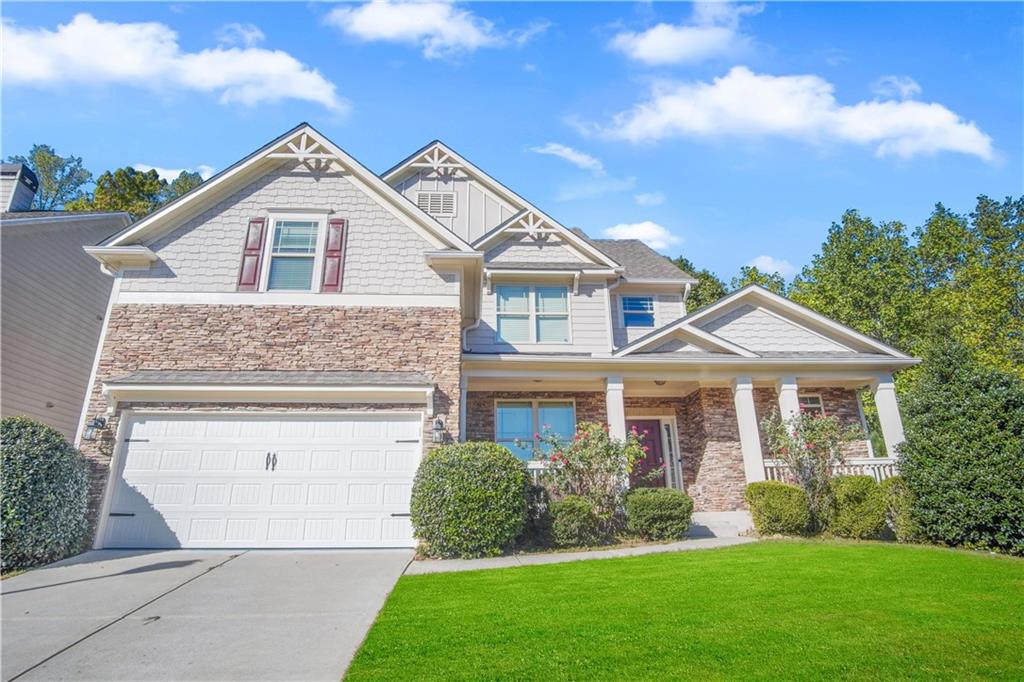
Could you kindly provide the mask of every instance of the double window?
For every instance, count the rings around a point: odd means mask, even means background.
[[[570,343],[568,288],[557,286],[537,286],[503,285],[496,287],[497,311],[497,341],[507,343]]]
[[[575,433],[576,421],[573,401],[541,400],[520,400],[518,401],[497,401],[495,408],[495,441],[508,448],[519,458],[527,461],[533,458],[535,448],[545,449],[536,437],[548,434],[554,434],[565,440],[571,439]]]
[[[622,296],[623,322],[624,326],[628,328],[653,328],[655,325],[654,306],[654,300],[653,296]]]

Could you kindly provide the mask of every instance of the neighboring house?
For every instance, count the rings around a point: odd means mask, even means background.
[[[536,434],[547,428],[569,437],[581,419],[605,423],[620,438],[632,427],[648,432],[649,466],[668,465],[663,484],[687,489],[701,514],[744,517],[743,486],[777,472],[764,450],[758,420],[777,407],[785,416],[810,408],[863,424],[857,390],[872,389],[889,451],[903,438],[891,374],[916,360],[759,287],[746,287],[701,310],[686,310],[693,278],[638,241],[597,240],[565,227],[439,141],[428,145],[382,175],[373,173],[313,128],[303,123],[89,252],[115,274],[113,298],[83,419],[82,449],[93,463],[95,544],[102,547],[389,547],[415,544],[408,515],[412,479],[425,449],[448,439],[494,439],[527,460]],[[867,440],[851,445],[852,456],[868,456]],[[871,472],[890,463],[857,464]]]
[[[131,221],[126,213],[77,213],[29,210],[38,182],[30,169],[21,164],[3,164],[0,224],[0,288],[0,412],[3,416],[26,415],[55,427],[69,439],[74,439],[111,290],[111,278],[99,271],[94,260],[82,251],[83,246],[93,244],[125,227]]]

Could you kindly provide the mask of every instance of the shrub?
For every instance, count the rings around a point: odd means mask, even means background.
[[[420,465],[414,481],[411,499],[411,518],[416,534],[423,542],[428,553],[435,556],[467,558],[498,555],[510,546],[523,530],[526,522],[527,504],[526,497],[527,467],[505,447],[490,442],[468,442],[441,446],[428,453]]]
[[[887,524],[893,532],[898,542],[903,543],[916,542],[919,538],[919,533],[912,517],[912,497],[903,478],[899,476],[894,476],[882,481],[881,488],[886,499],[887,515]]]
[[[1024,555],[1024,378],[980,365],[965,347],[948,341],[930,350],[901,402],[907,441],[899,448],[900,470],[913,500],[912,517],[924,538],[941,544],[987,549]]]
[[[25,417],[9,417],[0,421],[0,456],[2,463],[2,476],[0,480],[0,543],[2,547],[2,567],[4,571],[35,566],[58,560],[81,550],[88,529],[87,512],[89,481],[86,464],[80,453],[55,429]]]
[[[550,508],[552,517],[551,536],[556,546],[565,547],[591,546],[606,543],[608,536],[599,517],[590,501],[580,496],[571,495],[552,503]]]
[[[762,535],[798,535],[806,532],[811,522],[811,517],[807,494],[799,487],[776,481],[750,483],[746,488],[744,497],[749,505],[756,530]]]
[[[666,488],[638,488],[631,491],[626,498],[626,510],[628,529],[633,533],[643,538],[653,540],[674,540],[683,538],[688,532],[693,510],[693,501],[686,493],[677,490]]]
[[[881,487],[872,477],[856,475],[836,477],[831,481],[832,499],[828,510],[827,527],[832,534],[841,537],[860,539],[876,538],[884,531],[886,523],[886,499]]]
[[[542,547],[549,545],[551,541],[551,531],[552,519],[550,507],[551,503],[550,494],[544,486],[529,483],[526,489],[527,511],[527,520],[523,533],[517,541],[519,545]]]

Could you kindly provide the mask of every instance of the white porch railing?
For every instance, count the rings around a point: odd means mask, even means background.
[[[898,474],[898,464],[896,458],[854,458],[846,460],[844,464],[833,467],[833,476],[850,475],[863,475],[872,476],[878,483]],[[765,480],[786,481],[788,466],[778,460],[764,460]]]

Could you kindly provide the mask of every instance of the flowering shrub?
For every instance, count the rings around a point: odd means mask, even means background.
[[[857,427],[844,427],[835,416],[822,416],[815,413],[801,413],[788,420],[783,420],[776,410],[762,422],[771,454],[787,466],[789,477],[807,493],[812,522],[815,529],[821,530],[831,494],[830,481],[833,467],[844,463],[841,445],[864,436]]]
[[[604,528],[609,534],[621,520],[625,493],[628,488],[629,476],[637,462],[643,459],[646,450],[636,432],[628,433],[625,441],[614,439],[608,434],[608,427],[593,423],[581,422],[574,437],[566,440],[548,431],[538,435],[541,445],[535,453],[536,458],[551,463],[540,476],[542,482],[556,500],[573,494],[589,501]]]

